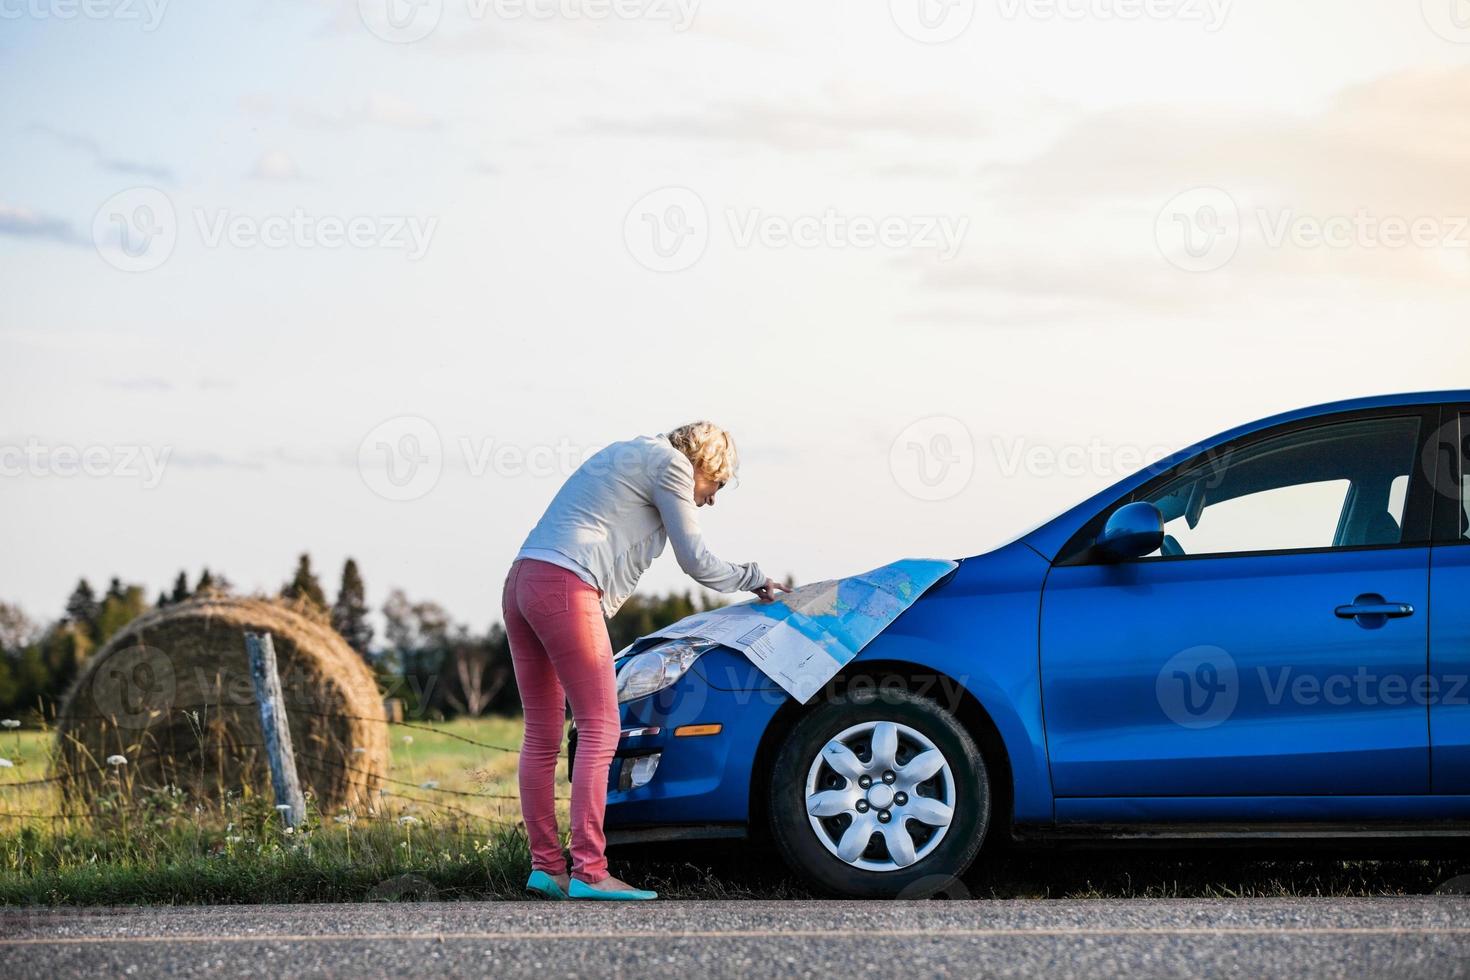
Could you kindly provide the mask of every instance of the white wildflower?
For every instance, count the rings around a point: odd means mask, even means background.
[[[412,745],[414,740],[413,736],[409,735],[402,736],[402,740],[405,745]]]
[[[0,758],[0,768],[12,768],[14,764],[12,761],[6,758]]]
[[[397,822],[401,825],[409,826],[417,824],[420,822],[419,818],[410,814],[406,814],[399,817]]]
[[[15,729],[20,727],[20,722],[15,719],[4,719],[0,721],[0,726],[9,729]]]
[[[125,756],[119,754],[115,754],[107,757],[105,762],[109,765],[116,767],[124,765],[128,762]]]

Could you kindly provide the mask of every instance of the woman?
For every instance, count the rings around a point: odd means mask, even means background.
[[[695,508],[714,504],[717,493],[735,476],[738,460],[730,434],[709,422],[695,422],[663,435],[613,443],[584,462],[563,485],[513,561],[503,594],[503,615],[524,713],[525,735],[520,755],[519,788],[534,867],[526,888],[553,898],[636,900],[654,899],[657,893],[635,889],[607,873],[603,824],[609,767],[620,735],[611,646],[604,617],[611,617],[632,593],[641,574],[670,540],[681,569],[701,584],[722,592],[751,591],[767,603],[785,588],[767,577],[755,563],[735,564],[717,559],[703,544]],[[572,780],[570,876],[561,850],[554,806],[554,772],[569,700],[578,730],[578,748]]]

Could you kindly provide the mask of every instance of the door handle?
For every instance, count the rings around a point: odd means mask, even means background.
[[[1407,617],[1415,613],[1412,604],[1386,601],[1381,595],[1369,593],[1357,596],[1352,603],[1338,606],[1334,610],[1336,617],[1344,619],[1356,619],[1360,625],[1369,628],[1376,628],[1382,625],[1387,619]]]

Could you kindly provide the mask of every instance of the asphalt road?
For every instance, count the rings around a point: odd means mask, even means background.
[[[1044,976],[1051,979],[1106,976],[1401,977],[1470,975],[1470,900],[1461,896],[1381,899],[1167,900],[848,902],[665,902],[620,906],[580,903],[507,902],[18,910],[0,911],[0,977],[17,978],[124,976],[535,977],[705,977],[866,976]]]

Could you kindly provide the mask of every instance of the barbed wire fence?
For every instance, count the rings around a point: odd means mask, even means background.
[[[439,786],[430,781],[406,780],[317,754],[297,751],[296,758],[310,764],[334,767],[359,774],[393,787],[404,787],[445,797],[492,801],[497,805],[520,800],[518,795]],[[374,722],[428,733],[474,746],[487,752],[518,753],[520,748],[487,741],[419,722],[400,721],[390,722],[383,718],[314,709],[291,703],[289,711],[331,719]],[[519,821],[479,813],[439,800],[380,787],[379,798],[402,800],[483,823],[491,827],[508,828],[518,826]],[[70,810],[51,812],[0,810],[0,820],[38,819],[42,820],[97,819],[115,817],[128,810],[139,814],[155,809],[146,801],[125,808]],[[71,770],[33,779],[0,782],[0,794],[9,791],[53,785],[65,791],[68,783],[79,781],[87,776],[104,775],[115,772],[115,768],[102,763],[83,771]],[[146,731],[161,713],[148,717],[147,724],[119,725],[116,715],[72,714],[67,720],[98,721],[135,731]],[[208,702],[170,709],[182,715],[197,714],[218,708],[238,709],[245,706],[240,702]],[[4,732],[39,732],[56,735],[62,729],[57,725],[20,723],[6,726]],[[353,820],[393,822],[399,817],[373,814],[354,814]],[[159,752],[135,754],[131,762],[150,757],[170,754]],[[559,793],[554,799],[565,803],[571,797]],[[4,796],[0,795],[0,806],[4,803]],[[564,750],[558,757],[567,757]]]

